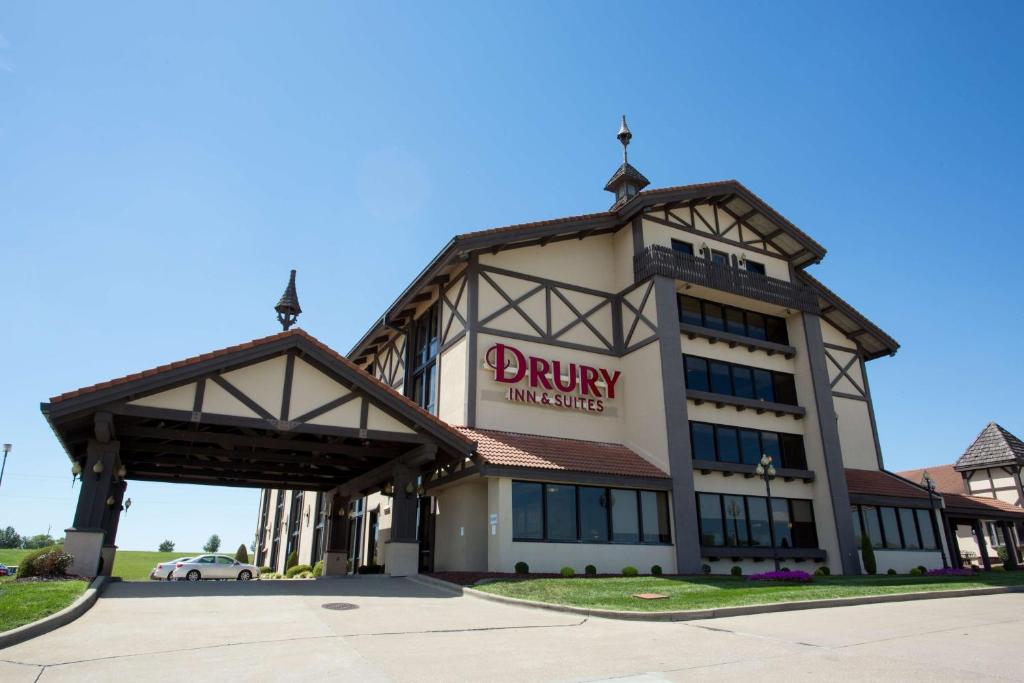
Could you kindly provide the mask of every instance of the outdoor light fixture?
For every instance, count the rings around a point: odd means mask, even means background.
[[[780,564],[778,556],[778,552],[774,538],[775,534],[775,528],[770,485],[770,481],[776,476],[776,471],[773,465],[772,459],[768,454],[763,454],[761,459],[755,469],[755,473],[764,481],[766,488],[767,506],[769,527],[772,535],[772,553],[774,564],[774,568],[776,572],[780,571]]]
[[[938,540],[942,560],[944,568],[948,568],[949,564],[947,558],[941,535],[936,527],[935,520],[935,503],[934,494],[936,489],[936,485],[929,472],[926,469],[923,473],[923,481],[928,492],[931,516],[930,514],[934,534]]]
[[[72,466],[71,471],[73,477],[72,482],[72,486],[74,486],[75,480],[81,475],[82,471],[82,466],[78,461],[74,461]]]
[[[127,471],[126,467],[123,463],[117,468],[116,474],[118,478],[123,479],[126,477]]]
[[[425,488],[421,485],[419,485],[416,490],[416,492],[417,496],[422,497],[425,495]]]
[[[97,481],[100,477],[100,476],[104,470],[104,468],[101,460],[97,460],[93,466],[92,470],[96,475]]]
[[[114,507],[115,503],[116,502],[114,497],[113,496],[109,496],[106,500],[106,505],[111,508]]]
[[[131,498],[128,498],[124,503],[124,509],[126,516],[128,512],[128,511],[132,504],[132,502]]]
[[[383,494],[390,497],[394,495],[394,487],[393,483],[387,483],[382,490]]]
[[[414,491],[415,490],[414,486],[412,482],[408,482],[405,487],[405,492],[407,495],[411,495]]]

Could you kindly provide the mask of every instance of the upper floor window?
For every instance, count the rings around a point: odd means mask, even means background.
[[[771,457],[775,466],[794,469],[806,469],[807,465],[803,439],[801,435],[742,428],[698,422],[690,422],[692,454],[695,460],[715,461],[756,465],[764,453]]]
[[[794,376],[788,373],[773,371],[694,356],[685,355],[685,384],[688,389],[791,405],[798,405]]]
[[[789,345],[787,326],[784,318],[759,313],[680,294],[678,302],[680,321],[686,324],[772,342],[785,345]]]
[[[437,386],[437,375],[436,361],[439,349],[438,326],[438,309],[436,304],[431,307],[414,323],[411,335],[412,343],[412,385],[411,397],[419,405],[432,414],[436,414]]]
[[[671,247],[673,251],[693,256],[694,252],[693,244],[672,238],[671,243]]]
[[[765,264],[747,259],[745,261],[745,268],[748,272],[752,272],[757,273],[761,275],[766,275]]]
[[[710,258],[711,262],[717,265],[728,266],[729,264],[729,257],[727,253],[716,250],[709,250]]]
[[[701,546],[723,547],[817,548],[818,542],[812,504],[811,500],[778,498],[771,498],[771,522],[768,513],[768,499],[758,496],[730,495],[711,493],[697,493],[697,499]]]

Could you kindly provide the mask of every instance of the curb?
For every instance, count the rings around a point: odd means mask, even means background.
[[[696,610],[649,612],[625,611],[567,606],[495,595],[428,576],[411,577],[419,582],[460,594],[485,600],[529,608],[619,620],[660,622],[685,621],[803,610],[885,603],[1017,593],[1024,593],[1024,586],[1011,586],[893,594],[765,604]]]
[[[5,632],[0,633],[0,650],[24,641],[47,633],[73,621],[86,612],[96,601],[109,579],[105,576],[100,576],[93,579],[82,595],[70,605],[63,609],[42,619]]]

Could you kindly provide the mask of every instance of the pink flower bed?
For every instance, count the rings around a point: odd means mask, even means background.
[[[973,576],[976,574],[973,570],[965,568],[942,568],[932,569],[927,571],[927,576]]]
[[[774,571],[750,575],[747,580],[754,581],[771,581],[794,582],[800,582],[805,583],[810,582],[814,579],[809,573],[797,570],[787,570],[785,571]]]

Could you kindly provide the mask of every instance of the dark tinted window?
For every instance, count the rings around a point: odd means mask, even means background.
[[[550,485],[546,485],[547,501],[547,539],[559,541],[573,541],[577,540],[576,515],[576,487],[569,485]]]
[[[686,386],[690,389],[702,391],[709,391],[710,389],[708,378],[708,368],[707,361],[701,358],[688,356],[685,358],[686,372]]]
[[[791,405],[797,405],[797,400],[794,377],[784,373],[772,373],[775,396],[775,400],[780,403]]]
[[[739,463],[739,449],[737,437],[737,429],[729,427],[717,427],[717,435],[718,455],[720,461],[724,462]]]
[[[701,301],[687,296],[680,296],[680,318],[683,323],[696,326],[703,326],[701,310]]]
[[[726,546],[747,546],[749,542],[744,497],[733,495],[726,495],[722,497],[725,517],[725,528]]]
[[[787,327],[785,319],[779,318],[772,316],[766,316],[766,332],[767,340],[775,343],[788,345],[789,343]]]
[[[763,454],[767,454],[772,460],[774,467],[782,467],[779,443],[779,438],[776,433],[764,432],[762,435],[762,450]]]
[[[666,492],[641,491],[640,495],[644,543],[667,543],[671,541],[668,511],[668,497]]]
[[[761,547],[771,547],[771,531],[768,519],[767,502],[765,498],[757,497],[747,497],[748,516],[750,523],[750,545]]]
[[[751,368],[740,366],[733,366],[733,390],[735,396],[745,398],[754,398],[754,386]]]
[[[578,487],[579,502],[580,540],[592,542],[607,542],[609,538],[607,504],[605,488]]]
[[[808,500],[790,500],[791,516],[791,531],[793,542],[793,547],[800,548],[815,548],[818,544],[814,520],[812,503]]]
[[[725,265],[727,266],[729,262],[729,258],[727,254],[723,252],[712,250],[711,253],[711,258],[712,262],[718,265]]]
[[[638,543],[640,539],[640,525],[637,493],[635,490],[611,489],[612,519],[612,541],[623,543]]]
[[[746,270],[750,272],[757,273],[763,275],[766,273],[764,264],[746,259]]]
[[[709,302],[704,302],[703,306],[704,314],[704,326],[713,330],[724,331],[725,327],[724,314],[724,309],[722,305]]]
[[[701,460],[708,460],[712,461],[716,459],[716,453],[714,431],[713,425],[702,423],[691,423],[691,435],[693,455],[694,459]]]
[[[698,494],[698,500],[701,537],[701,544],[707,546],[724,546],[724,530],[722,517],[720,496],[716,494]]]
[[[755,396],[758,400],[771,401],[775,400],[774,389],[771,372],[754,368],[753,373],[754,380]]]
[[[692,256],[694,253],[693,244],[674,239],[671,242],[672,251],[687,254]]]
[[[807,465],[803,439],[800,435],[782,434],[780,436],[781,443],[782,461],[784,467],[799,469],[806,469]]]
[[[512,482],[513,521],[513,538],[518,539],[543,539],[543,485],[538,483]]]
[[[904,541],[904,547],[908,549],[920,549],[921,545],[915,520],[914,510],[906,508],[899,508],[898,513]]]
[[[861,511],[862,511],[863,533],[867,534],[874,548],[879,548],[883,547],[882,533],[879,521],[877,508],[870,506],[862,506]]]
[[[759,461],[761,457],[761,435],[758,431],[750,430],[740,430],[740,442],[741,462],[747,464],[756,465]],[[769,433],[765,433],[764,437],[773,437],[776,435]]]
[[[938,549],[931,516],[929,510],[918,509],[914,511],[916,514],[922,542],[922,548],[929,550],[933,550]]]
[[[879,511],[882,523],[885,547],[888,548],[901,548],[901,543],[896,512],[894,508],[890,507],[880,507]]]
[[[780,548],[793,548],[793,538],[790,529],[790,525],[788,501],[784,499],[772,498],[772,510],[774,525],[774,534],[776,546]]]
[[[730,367],[729,364],[718,361],[710,361],[709,365],[711,381],[711,392],[729,395],[732,395],[732,387]]]
[[[748,312],[746,317],[747,319],[747,336],[757,339],[764,340],[767,338],[765,316],[759,313]]]
[[[851,514],[856,544],[860,547],[862,540],[862,536],[863,532],[861,522],[860,514],[858,506],[851,506]]]
[[[729,306],[726,310],[726,331],[739,335],[746,335],[746,326],[744,318],[744,311]]]

